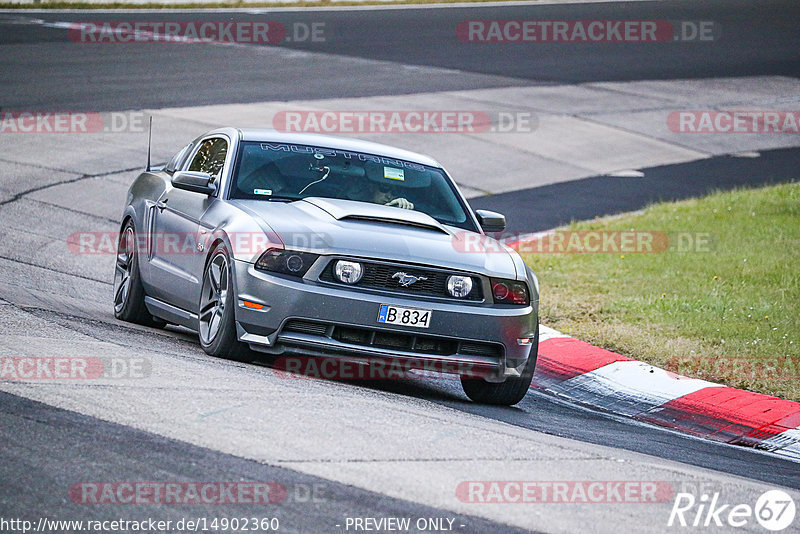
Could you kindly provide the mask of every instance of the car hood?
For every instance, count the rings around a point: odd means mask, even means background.
[[[312,197],[292,202],[245,200],[234,200],[230,202],[279,236],[286,248],[309,251],[321,254],[331,254],[414,263],[466,271],[497,277],[518,278],[514,257],[515,252],[482,234],[444,225],[422,212],[355,201]]]

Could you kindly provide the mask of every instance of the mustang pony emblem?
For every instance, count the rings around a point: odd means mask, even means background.
[[[397,272],[391,277],[394,279],[398,279],[398,283],[403,287],[408,287],[413,284],[419,281],[427,280],[427,277],[417,277],[413,275],[410,275],[404,272]]]

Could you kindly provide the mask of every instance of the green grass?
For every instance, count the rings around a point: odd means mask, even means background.
[[[800,401],[800,183],[716,193],[704,198],[652,205],[642,212],[572,224],[565,230],[629,230],[666,232],[670,237],[670,247],[662,253],[527,254],[523,256],[540,277],[542,323],[591,343],[678,372],[738,387]],[[681,232],[711,234],[711,251],[678,252],[675,239]]]

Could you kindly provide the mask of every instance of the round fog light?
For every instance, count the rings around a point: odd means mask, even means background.
[[[286,260],[286,265],[287,269],[293,273],[295,273],[299,271],[303,268],[304,264],[303,259],[298,255],[295,254],[290,256]]]
[[[492,288],[495,299],[502,301],[508,298],[510,291],[507,285],[503,283],[495,283]]]
[[[360,280],[363,274],[363,268],[361,263],[343,260],[338,260],[334,267],[334,272],[338,280],[347,284],[355,284]]]
[[[468,276],[452,275],[447,278],[447,290],[453,297],[460,298],[466,297],[471,292],[473,285],[472,278]]]

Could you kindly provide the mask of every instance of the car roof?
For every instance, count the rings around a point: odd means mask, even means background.
[[[371,154],[437,167],[442,167],[439,163],[429,156],[382,144],[358,139],[332,136],[317,134],[282,132],[271,129],[237,129],[243,141],[249,141],[297,144]],[[230,129],[220,129],[221,133]]]

